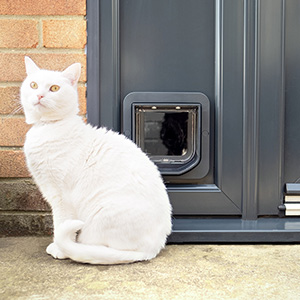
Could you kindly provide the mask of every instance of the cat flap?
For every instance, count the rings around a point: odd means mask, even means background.
[[[138,104],[133,106],[135,117],[135,141],[142,150],[149,155],[152,160],[157,164],[162,174],[180,174],[186,172],[199,163],[200,159],[200,140],[197,134],[200,130],[201,124],[201,106],[198,104],[189,105],[183,104],[178,105],[166,104],[163,105],[159,104],[154,105]]]
[[[147,92],[132,92],[125,97],[123,103],[123,132],[127,137],[132,139],[151,159],[156,164],[163,175],[173,175],[177,176],[176,181],[182,175],[186,180],[203,178],[209,172],[209,102],[208,97],[201,93]]]

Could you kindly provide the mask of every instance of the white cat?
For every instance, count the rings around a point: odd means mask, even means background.
[[[96,129],[84,123],[81,117],[77,116],[78,107],[77,84],[82,66],[77,62],[61,72],[42,70],[28,57],[24,57],[27,75],[21,87],[21,102],[25,112],[26,122],[33,125],[27,134],[24,149],[28,167],[34,179],[45,198],[51,205],[54,223],[54,242],[47,247],[47,253],[58,259],[69,258],[75,261],[93,264],[116,264],[153,259],[165,245],[167,236],[171,233],[171,208],[167,193],[158,169],[135,144],[124,136],[104,128]]]

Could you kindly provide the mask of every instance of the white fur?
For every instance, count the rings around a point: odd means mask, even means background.
[[[25,112],[26,122],[33,125],[27,134],[24,149],[28,167],[42,194],[52,207],[54,224],[54,242],[48,246],[47,252],[56,258],[70,258],[79,262],[95,264],[117,264],[150,259],[156,256],[164,246],[167,238],[171,231],[171,208],[166,190],[157,167],[149,159],[133,142],[121,135],[103,128],[97,129],[85,124],[78,115],[77,83],[80,73],[80,64],[73,64],[63,72],[40,70],[30,58],[26,58],[25,62],[28,75],[21,87],[21,101]],[[57,92],[52,92],[48,89],[53,85],[61,86]],[[32,81],[37,82],[38,88],[34,89],[29,86]],[[39,94],[43,96],[39,103],[38,98]]]

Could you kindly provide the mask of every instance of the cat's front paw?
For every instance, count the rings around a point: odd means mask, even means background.
[[[57,246],[55,243],[50,243],[52,244],[49,244],[46,250],[47,254],[51,255],[53,258],[58,259],[65,259],[67,258]]]

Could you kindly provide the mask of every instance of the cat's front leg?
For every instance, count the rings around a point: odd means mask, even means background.
[[[54,233],[54,241],[55,241],[55,233],[60,224],[69,219],[73,219],[73,215],[70,208],[68,210],[63,204],[62,200],[57,197],[56,196],[56,200],[52,199],[51,203],[53,219]],[[58,259],[63,259],[67,258],[59,248],[56,244],[57,243],[53,242],[46,247],[46,250],[47,254],[51,255],[53,258]]]
[[[46,250],[47,254],[51,255],[53,258],[58,259],[65,259],[67,258],[54,242],[50,244],[49,244]]]
[[[71,218],[71,216],[63,212],[64,211],[56,207],[56,209],[55,210],[52,206],[53,223],[54,229],[54,240],[51,244],[50,243],[46,249],[47,254],[51,255],[53,258],[58,259],[65,259],[66,257],[56,244],[55,241],[55,233],[60,224],[64,222],[66,220],[70,218]]]

